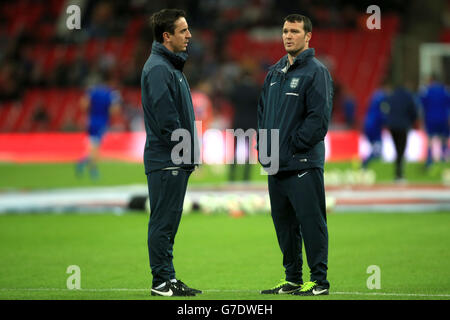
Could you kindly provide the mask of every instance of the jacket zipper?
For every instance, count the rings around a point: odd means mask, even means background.
[[[280,85],[279,88],[278,103],[281,107],[282,98],[283,100],[283,95],[282,95],[284,83],[286,80],[286,73],[285,73],[281,71],[277,70],[281,75]],[[280,109],[276,110],[279,111],[279,110]],[[278,114],[277,115],[278,117]]]

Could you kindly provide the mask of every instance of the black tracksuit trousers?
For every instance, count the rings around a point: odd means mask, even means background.
[[[311,273],[309,281],[316,281],[320,286],[329,287],[329,283],[327,279],[328,249],[328,233],[327,228],[323,168],[313,168],[294,172],[280,172],[275,175],[269,175],[268,182],[272,218],[274,223],[278,241],[283,255],[283,264],[286,275],[286,280],[295,283],[303,283],[302,274],[302,242],[304,243],[308,265]]]
[[[394,144],[396,152],[395,167],[395,179],[402,179],[403,177],[403,172],[404,156],[407,143],[408,131],[407,129],[394,129],[390,129],[391,134]]]
[[[175,278],[175,270],[173,264],[173,248],[175,238],[182,215],[183,205],[189,177],[192,171],[179,169],[173,170],[161,170],[150,172],[147,177],[149,191],[150,209],[150,217],[148,227],[148,249],[150,266],[153,277],[153,287],[157,286],[167,281]]]

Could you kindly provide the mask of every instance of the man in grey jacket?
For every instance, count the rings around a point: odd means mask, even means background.
[[[151,54],[143,68],[141,80],[142,101],[146,133],[146,141],[144,151],[144,161],[148,184],[150,204],[150,216],[148,228],[148,248],[150,265],[153,277],[151,294],[161,296],[192,296],[202,291],[190,288],[176,277],[173,262],[173,249],[175,237],[181,219],[184,199],[190,174],[195,168],[197,137],[195,126],[195,119],[189,85],[182,71],[187,58],[186,49],[191,36],[186,19],[184,11],[175,9],[165,9],[154,14],[151,19],[154,36],[154,41]],[[175,152],[178,142],[173,139],[176,132],[189,141],[182,141],[187,147],[181,150],[184,154],[180,156],[180,152]]]
[[[285,17],[282,38],[287,54],[272,66],[265,80],[258,107],[258,133],[262,129],[269,131],[278,130],[279,141],[272,141],[270,133],[264,142],[259,136],[258,147],[260,164],[267,170],[269,165],[261,156],[261,149],[272,150],[274,144],[278,143],[279,166],[277,172],[269,172],[268,183],[271,206],[271,212],[278,240],[283,256],[283,264],[286,276],[284,280],[273,288],[261,291],[262,294],[322,295],[329,293],[329,283],[327,279],[328,249],[328,235],[326,217],[324,180],[323,176],[325,152],[324,141],[331,115],[333,90],[333,83],[327,68],[314,57],[314,49],[308,47],[312,34],[312,24],[308,17],[296,14]],[[306,255],[311,274],[309,282],[302,282],[302,241],[305,246]],[[262,142],[268,145],[262,146]]]

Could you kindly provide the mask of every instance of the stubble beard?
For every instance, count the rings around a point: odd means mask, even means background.
[[[290,55],[290,56],[294,58],[297,57],[300,53],[306,49],[305,46],[300,47],[299,49],[295,50],[290,50],[286,52]]]

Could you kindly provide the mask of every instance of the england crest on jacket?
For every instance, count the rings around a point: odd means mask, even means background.
[[[290,87],[290,88],[294,89],[298,86],[299,82],[299,78],[294,78],[291,80]]]

